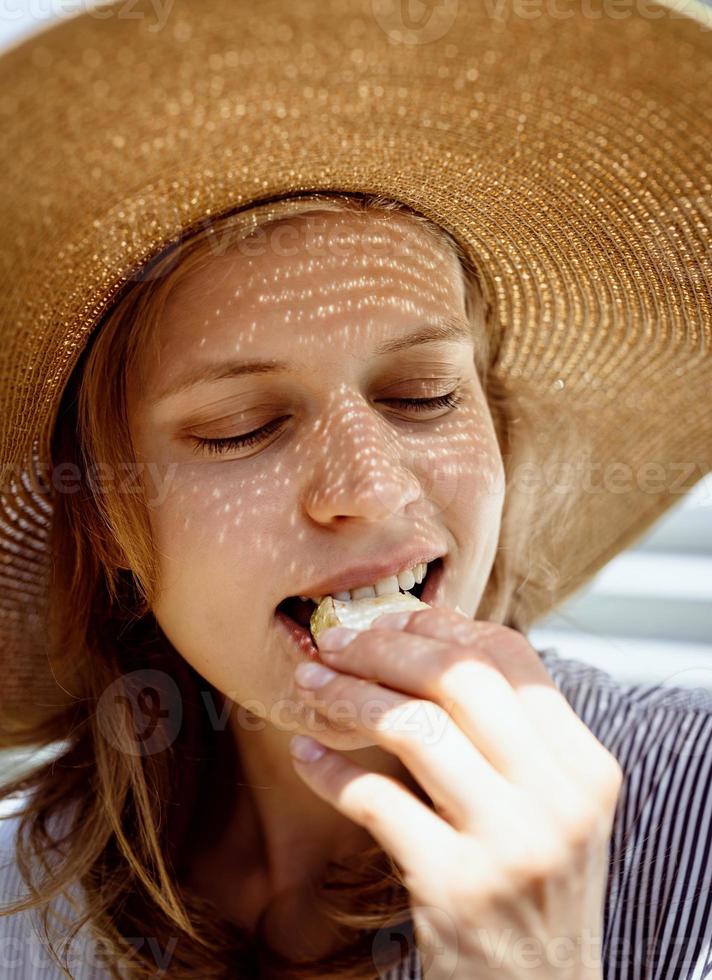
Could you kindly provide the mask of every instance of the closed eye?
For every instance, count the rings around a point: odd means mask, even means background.
[[[210,454],[219,455],[235,450],[259,444],[280,427],[281,423],[290,416],[283,416],[251,432],[243,435],[219,438],[208,438],[192,437],[193,454]],[[421,412],[446,407],[453,409],[461,402],[464,396],[458,388],[451,392],[441,396],[420,399],[410,398],[399,398],[383,399],[389,403],[394,403],[398,406]]]

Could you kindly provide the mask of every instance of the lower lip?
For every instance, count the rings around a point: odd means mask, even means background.
[[[300,651],[306,656],[312,659],[319,659],[319,652],[309,629],[300,625],[283,613],[278,611],[275,615],[276,620],[281,623]],[[438,605],[439,596],[438,591],[441,582],[444,569],[444,562],[442,558],[437,567],[428,574],[422,596],[421,601],[433,606]]]

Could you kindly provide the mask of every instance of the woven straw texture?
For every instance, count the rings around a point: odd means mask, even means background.
[[[591,425],[594,459],[629,467],[632,489],[581,490],[575,538],[545,557],[562,572],[559,590],[532,598],[532,608],[542,616],[639,535],[712,467],[711,335],[712,331],[712,29],[701,22],[653,3],[628,5],[600,0],[533,5],[506,0],[443,2],[418,21],[396,0],[177,0],[101,6],[34,36],[0,58],[1,165],[5,178],[0,225],[1,328],[0,363],[0,665],[3,675],[3,721],[58,706],[62,698],[47,669],[43,619],[53,490],[45,477],[50,435],[62,389],[103,312],[140,276],[140,268],[179,233],[187,234],[205,218],[299,190],[374,192],[402,201],[444,227],[458,240],[478,272],[493,313],[495,373],[528,384],[553,421],[539,433],[544,444],[560,420],[576,412]],[[643,463],[661,463],[665,475],[651,484],[637,478]]]

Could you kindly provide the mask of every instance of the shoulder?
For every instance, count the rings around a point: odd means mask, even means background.
[[[610,865],[606,896],[604,946],[608,974],[636,980],[697,980],[712,970],[712,693],[704,688],[622,683],[601,669],[556,655],[554,650],[537,651],[556,685],[590,730],[621,764],[624,775],[609,846]]]
[[[16,860],[16,847],[21,815],[17,806],[1,801],[0,806],[0,976],[5,980],[26,980],[30,977],[41,977],[45,980],[63,980],[64,975],[47,950],[47,939],[44,934],[40,914],[34,909],[4,914],[4,908],[28,897],[29,893]],[[74,980],[104,980],[108,975],[100,966],[93,955],[94,947],[84,928],[73,942],[68,961]],[[53,901],[52,911],[72,922],[76,915],[66,899]],[[66,931],[52,915],[49,922],[50,934],[58,949]]]
[[[560,656],[552,647],[537,652],[553,681],[576,713],[598,739],[618,760],[625,770],[629,771],[652,753],[657,753],[658,763],[664,759],[670,766],[687,765],[694,756],[705,754],[712,746],[712,691],[701,687],[685,687],[662,684],[631,684],[622,682],[605,671],[592,665]]]
[[[28,893],[15,859],[15,844],[20,820],[18,815],[2,813],[0,817],[0,974],[4,977],[23,977],[28,976],[40,953],[38,939],[34,934],[32,916],[28,911],[4,914],[5,907],[16,903]],[[49,972],[48,977],[56,975]]]
[[[15,858],[15,848],[20,820],[20,807],[17,800],[10,801],[0,801],[0,896],[1,908],[7,904],[16,902],[25,889],[22,880]],[[0,933],[4,934],[6,929],[15,917],[0,916]]]

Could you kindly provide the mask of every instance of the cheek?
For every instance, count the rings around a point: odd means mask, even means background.
[[[152,526],[161,557],[177,561],[211,562],[254,563],[261,555],[269,552],[263,531],[271,525],[273,515],[284,507],[284,493],[269,473],[255,469],[252,475],[242,476],[237,463],[210,462],[203,465],[178,465],[170,484],[159,503],[150,508]]]
[[[473,406],[446,422],[435,431],[426,452],[420,457],[419,476],[425,498],[441,513],[446,512],[456,523],[462,518],[468,525],[483,519],[489,528],[501,512],[504,499],[504,465],[493,425],[488,410]]]
[[[151,520],[159,561],[159,590],[154,612],[163,630],[177,649],[185,655],[202,655],[203,650],[220,651],[227,643],[258,629],[261,621],[255,614],[260,605],[248,597],[268,595],[274,572],[275,556],[265,533],[264,508],[258,521],[255,516],[260,497],[253,502],[246,501],[246,491],[235,487],[234,467],[223,466],[225,477],[219,477],[220,464],[213,464],[197,476],[195,467],[177,472],[170,490],[160,505],[151,508]],[[226,475],[232,469],[232,480]],[[210,481],[205,477],[210,469]]]

